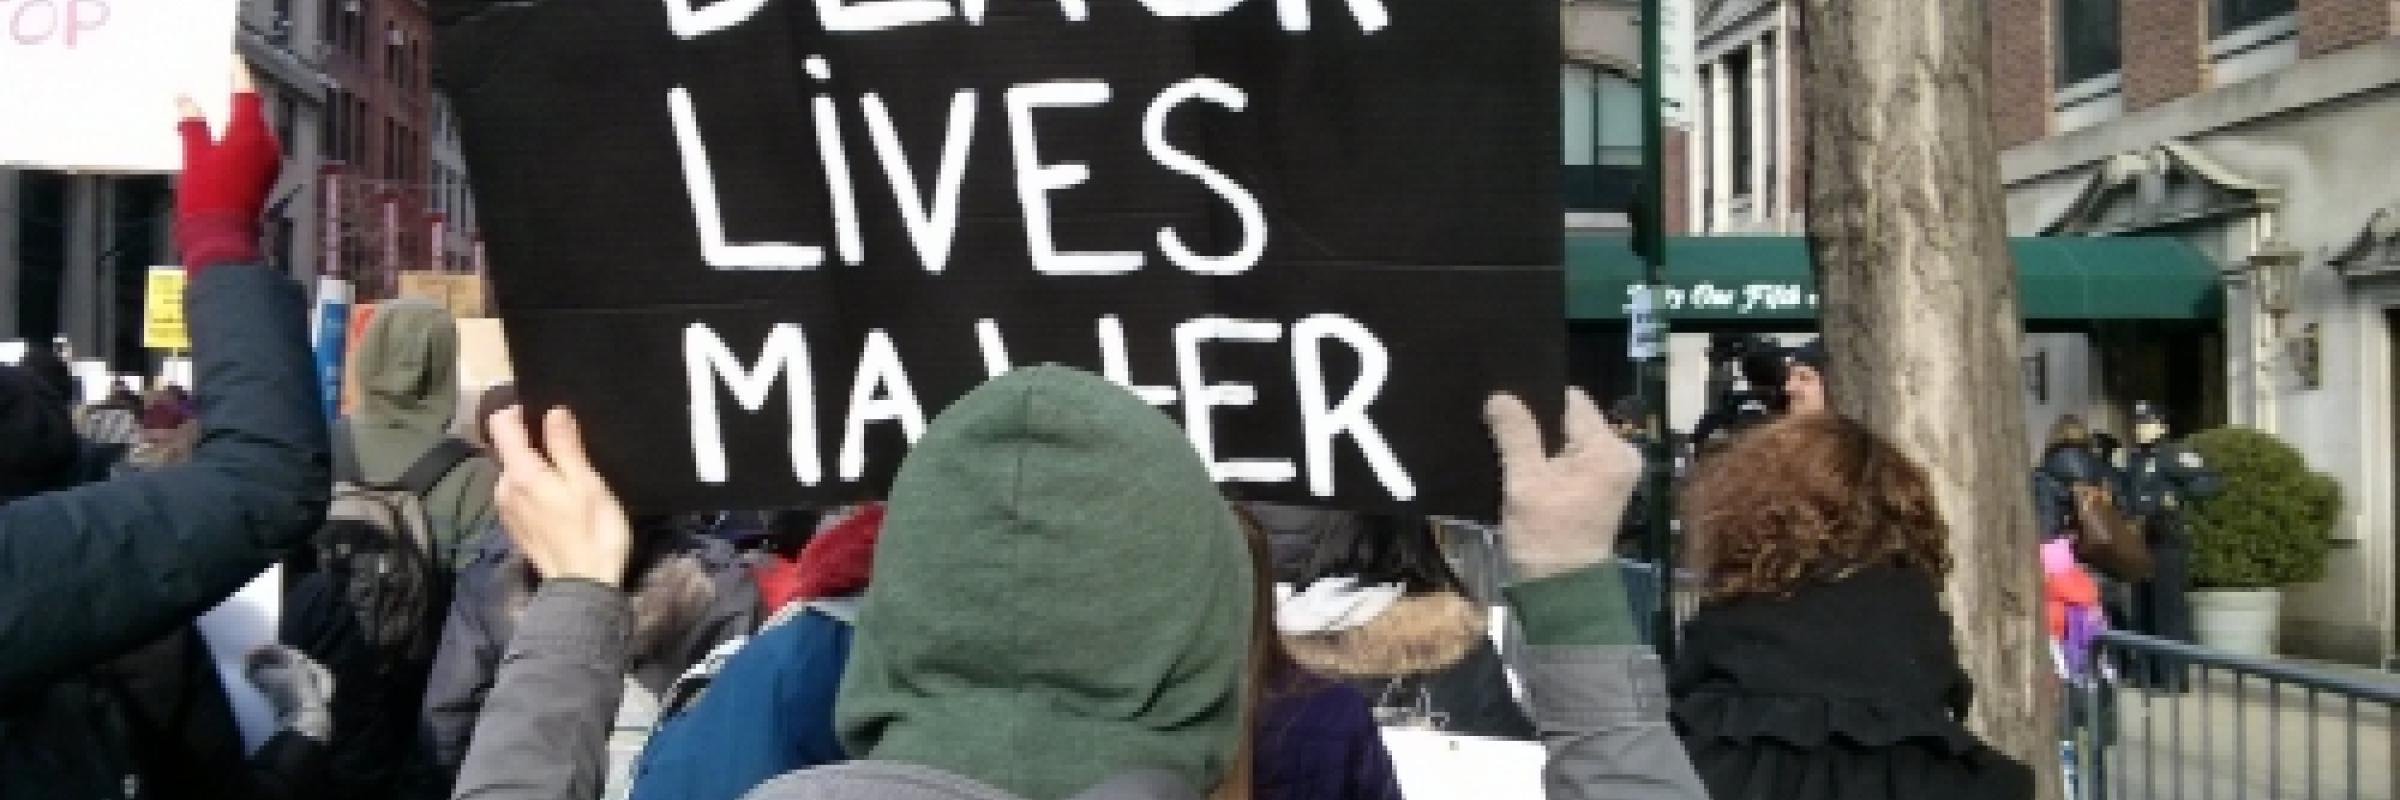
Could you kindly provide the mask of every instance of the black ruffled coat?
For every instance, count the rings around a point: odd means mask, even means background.
[[[1917,570],[1888,566],[1871,568],[1836,582],[1805,587],[1787,598],[1748,597],[1705,606],[1688,624],[1670,685],[1673,721],[1714,800],[1795,800],[1917,798],[2016,800],[2033,796],[2031,772],[1980,742],[1960,724],[1973,693],[1960,664],[1934,579]]]

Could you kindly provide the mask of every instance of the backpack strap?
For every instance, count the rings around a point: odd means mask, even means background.
[[[398,479],[397,487],[415,496],[423,497],[451,471],[473,454],[472,448],[465,442],[456,438],[446,437],[437,442],[415,460]]]
[[[357,450],[348,420],[335,421],[331,434],[333,455],[332,478],[335,482],[354,483],[364,483],[364,472],[357,455]]]

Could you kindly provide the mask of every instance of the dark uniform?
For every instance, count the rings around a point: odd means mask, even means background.
[[[2194,642],[2193,622],[2187,592],[2191,588],[2189,535],[2184,513],[2193,501],[2214,495],[2222,489],[2220,475],[2208,467],[2198,453],[2177,442],[2163,439],[2129,449],[2123,476],[2127,509],[2139,523],[2151,552],[2155,571],[2151,579],[2133,586],[2131,609],[2124,622],[2135,632],[2183,642]],[[2129,678],[2138,683],[2180,691],[2184,684],[2183,672],[2161,663],[2151,663],[2148,670],[2132,670]],[[2145,405],[2136,410],[2137,423],[2160,421],[2155,411]]]

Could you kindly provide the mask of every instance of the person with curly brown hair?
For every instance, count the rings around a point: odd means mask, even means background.
[[[1671,719],[1715,800],[1818,800],[1824,798],[2031,798],[2031,772],[1978,740],[1961,724],[1973,697],[1940,596],[1951,562],[1946,546],[1948,532],[1923,469],[1864,425],[1837,414],[1792,415],[1740,435],[1718,456],[1703,462],[1682,499],[1695,572],[1705,581],[1701,608],[1685,628],[1685,649],[1670,680]]]

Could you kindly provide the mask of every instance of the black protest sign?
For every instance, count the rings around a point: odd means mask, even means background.
[[[1554,410],[1561,384],[1563,322],[1554,3],[1465,0],[527,0],[436,3],[443,80],[458,110],[516,373],[531,401],[576,408],[597,462],[630,504],[647,509],[761,507],[873,493],[932,415],[991,375],[1015,365],[1062,362],[1111,376],[1180,421],[1228,489],[1253,497],[1452,513],[1488,513],[1498,477],[1479,409],[1490,390],[1515,390]]]

